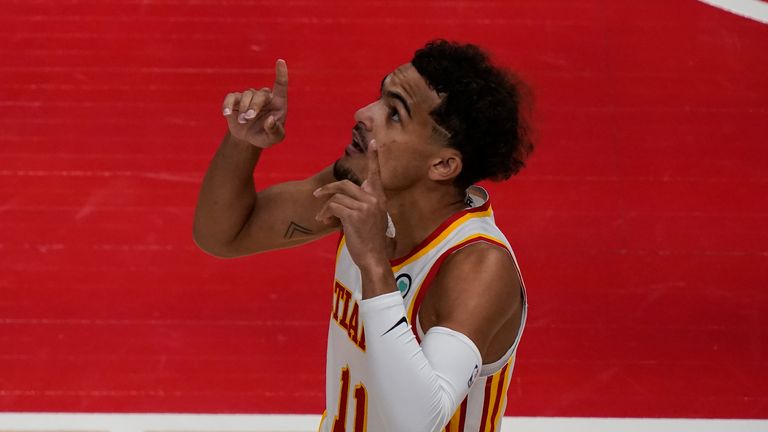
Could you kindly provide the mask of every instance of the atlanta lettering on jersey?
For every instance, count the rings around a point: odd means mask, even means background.
[[[352,297],[352,292],[339,282],[335,280],[334,289],[334,298],[332,318],[343,328],[347,331],[348,338],[363,351],[365,351],[365,338],[364,329],[359,319],[359,309],[358,302]]]

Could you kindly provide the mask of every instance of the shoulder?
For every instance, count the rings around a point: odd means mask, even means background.
[[[481,295],[485,297],[505,296],[519,292],[521,287],[517,265],[509,250],[498,244],[482,241],[478,241],[457,250],[447,257],[440,267],[436,281],[442,291],[450,292],[460,291],[467,296]]]
[[[422,327],[425,332],[433,326],[444,326],[463,333],[473,341],[484,356],[493,337],[513,316],[520,309],[522,300],[522,285],[516,263],[509,251],[499,245],[485,242],[475,242],[456,251],[443,262],[424,302],[420,315]]]

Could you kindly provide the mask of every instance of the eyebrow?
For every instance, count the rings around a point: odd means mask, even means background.
[[[409,118],[412,118],[411,110],[409,105],[404,97],[400,94],[391,90],[384,91],[384,85],[386,78],[390,75],[386,75],[381,81],[380,90],[381,94],[388,97],[398,100],[403,106],[408,114]]]

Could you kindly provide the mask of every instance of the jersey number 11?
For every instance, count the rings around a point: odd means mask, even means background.
[[[348,366],[341,369],[339,401],[339,409],[338,414],[334,419],[332,432],[346,432],[345,426],[347,414],[347,406],[349,397],[350,373]],[[365,387],[360,383],[354,387],[355,409],[354,428],[353,432],[366,432],[367,424],[367,393]]]

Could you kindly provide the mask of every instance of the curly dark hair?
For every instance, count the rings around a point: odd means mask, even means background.
[[[475,182],[486,179],[498,181],[507,179],[518,172],[525,165],[524,161],[533,150],[529,121],[532,103],[531,89],[514,74],[491,64],[488,55],[476,45],[451,42],[442,39],[429,42],[415,53],[411,63],[432,89],[443,97],[442,102],[430,113],[435,122],[449,132],[448,145],[458,150],[462,156],[462,170],[455,180],[455,186],[464,189]]]

